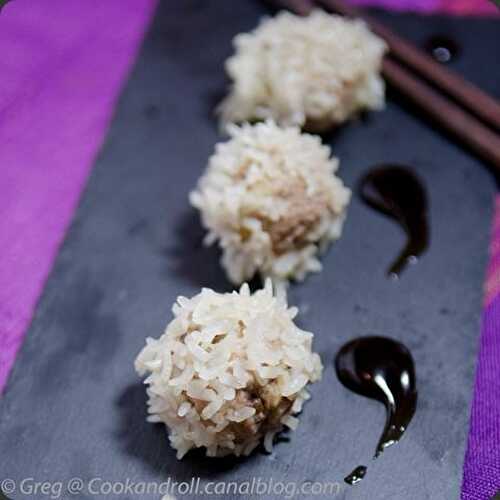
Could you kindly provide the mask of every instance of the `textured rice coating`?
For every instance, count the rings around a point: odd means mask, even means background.
[[[344,121],[362,110],[378,110],[384,107],[384,82],[380,75],[382,57],[387,49],[385,42],[371,32],[363,21],[348,19],[316,10],[306,17],[294,15],[285,11],[272,18],[265,18],[253,32],[236,35],[234,40],[235,52],[226,62],[226,71],[232,83],[230,93],[218,108],[223,123],[239,123],[245,121],[272,119],[283,125],[297,125],[311,131],[325,130]]]
[[[265,288],[251,294],[248,285],[244,284],[238,292],[222,294],[206,288],[190,299],[179,297],[173,308],[174,318],[159,339],[148,338],[145,346],[135,361],[136,370],[142,376],[149,374],[144,382],[147,386],[149,422],[163,422],[168,428],[170,442],[179,459],[192,448],[206,447],[207,456],[248,455],[263,440],[266,450],[271,450],[274,436],[285,427],[295,429],[299,421],[294,415],[301,411],[303,402],[310,397],[305,386],[321,378],[322,366],[319,356],[311,351],[313,335],[298,328],[293,321],[298,310],[288,307],[282,290],[279,296],[274,295],[271,282],[267,280]]]
[[[269,121],[254,125],[228,126],[230,140],[217,145],[204,174],[190,197],[191,203],[200,210],[202,221],[208,232],[205,242],[211,244],[218,241],[223,253],[221,262],[230,280],[237,285],[249,280],[256,274],[283,282],[289,279],[302,280],[308,273],[321,270],[318,254],[327,247],[328,243],[340,236],[347,206],[350,199],[350,191],[335,174],[339,160],[330,156],[330,148],[323,145],[318,137],[301,133],[297,127],[282,128]]]

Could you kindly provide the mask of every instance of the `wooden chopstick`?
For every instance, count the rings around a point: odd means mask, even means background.
[[[268,0],[268,3],[287,9],[297,14],[302,15],[307,15],[314,7],[314,0]]]
[[[383,61],[382,71],[387,81],[444,128],[455,135],[463,145],[467,146],[484,159],[500,170],[500,136],[472,115],[470,110],[494,127],[500,124],[500,104],[481,90],[437,63],[410,43],[393,33],[379,23],[369,20],[364,16],[358,16],[363,18],[370,28],[386,40],[391,49],[390,56],[395,50],[409,67],[418,71],[439,89],[446,92],[457,100],[457,104],[414,75],[410,71],[386,56]],[[278,0],[274,2],[301,15],[307,14],[313,7],[311,0]],[[341,0],[316,0],[321,4],[349,17],[357,14],[357,9],[345,6]],[[374,29],[372,23],[378,28]]]
[[[412,73],[389,58],[385,58],[383,62],[383,73],[387,81],[402,92],[405,96],[445,129],[460,139],[462,143],[466,145],[480,156],[500,169],[500,136],[488,128],[462,108],[455,104],[421,80],[415,78]]]
[[[437,62],[424,52],[377,21],[367,16],[354,7],[348,5],[341,0],[318,0],[324,7],[349,17],[357,17],[363,19],[369,25],[370,29],[386,41],[389,47],[391,54],[413,69],[459,102],[473,113],[493,127],[500,130],[500,102],[460,76]]]

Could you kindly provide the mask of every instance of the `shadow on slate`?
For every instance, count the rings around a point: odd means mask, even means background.
[[[478,338],[482,294],[495,182],[480,162],[392,99],[383,113],[374,113],[325,137],[341,160],[340,174],[350,188],[371,165],[389,162],[412,165],[428,188],[431,225],[430,251],[395,284],[385,278],[385,270],[405,240],[397,225],[364,206],[356,196],[352,200],[343,237],[323,258],[324,271],[290,288],[290,301],[303,307],[300,324],[315,334],[314,349],[321,354],[325,367],[323,380],[312,387],[312,398],[305,407],[298,430],[285,436],[269,456],[259,451],[247,459],[206,459],[198,451],[177,462],[162,426],[146,424],[146,395],[132,365],[147,336],[159,336],[171,316],[170,308],[177,295],[194,295],[202,285],[227,290],[231,288],[218,264],[219,251],[201,246],[203,231],[187,199],[220,135],[210,112],[224,87],[223,61],[231,52],[231,38],[239,32],[251,29],[266,11],[259,2],[222,0],[161,2],[139,57],[117,107],[113,121],[74,220],[49,279],[0,404],[0,472],[18,482],[27,477],[50,481],[99,477],[106,481],[188,481],[194,476],[206,481],[260,479],[287,482],[339,482],[338,498],[349,500],[446,500],[459,497]],[[367,477],[353,488],[343,484],[341,479],[357,464],[369,461],[384,422],[384,409],[376,403],[350,393],[336,380],[332,360],[342,344],[359,335],[387,335],[408,345],[415,359],[419,397],[418,410],[403,439],[369,467]],[[490,71],[494,62],[497,37],[498,21],[374,13],[386,23],[420,44],[437,32],[459,38],[463,50],[452,66],[493,94],[500,86],[500,75]],[[110,498],[85,492],[77,498]],[[224,498],[249,498],[245,495],[228,495]]]
[[[191,281],[194,286],[199,286],[200,283],[211,283],[211,287],[220,291],[231,291],[233,288],[227,278],[224,271],[221,266],[216,266],[208,265],[206,263],[219,262],[221,255],[219,248],[215,244],[207,248],[203,243],[203,239],[206,233],[201,224],[198,212],[191,208],[181,215],[175,228],[176,232],[175,244],[171,245],[167,245],[165,249],[165,256],[167,260],[177,263],[175,272],[180,279],[186,279]]]
[[[116,439],[123,444],[125,452],[133,458],[136,458],[148,465],[159,477],[172,474],[168,466],[169,461],[175,459],[175,451],[170,447],[163,428],[159,425],[152,426],[143,419],[138,422],[137,415],[143,414],[146,403],[146,396],[143,384],[138,382],[127,387],[119,397],[117,403],[122,421],[117,430]],[[180,481],[190,481],[195,471],[197,476],[214,478],[229,472],[239,466],[244,460],[240,458],[226,457],[207,461],[201,450],[196,450],[187,455],[175,472],[174,479]],[[135,427],[135,432],[131,433],[130,429]],[[164,460],[167,456],[169,460]]]

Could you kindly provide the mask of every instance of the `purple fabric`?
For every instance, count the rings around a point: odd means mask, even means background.
[[[48,1],[16,0],[7,4],[0,14],[0,301],[0,392],[4,384],[31,318],[33,311],[74,210],[108,125],[117,96],[132,63],[155,7],[156,0],[54,0]]]
[[[500,490],[500,194],[496,200],[496,207],[490,249],[490,259],[485,286],[485,306],[483,317],[482,328],[469,433],[468,447],[465,459],[462,492],[462,500],[488,500]]]
[[[500,10],[494,5],[493,0],[350,0],[351,3],[363,6],[375,6],[393,10],[406,11],[414,11],[425,14],[436,13],[441,13],[461,15],[496,15],[500,14]]]
[[[500,490],[500,296],[497,296],[484,312],[480,351],[477,371],[468,447],[464,468],[464,477],[462,493],[462,500],[486,500],[492,498],[495,493]]]
[[[440,10],[440,0],[417,0],[419,1],[411,0],[351,0],[351,3],[361,6],[375,6],[385,8],[392,10],[405,11],[405,10],[426,13]]]

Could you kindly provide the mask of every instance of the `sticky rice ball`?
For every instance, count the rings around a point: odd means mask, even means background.
[[[271,450],[274,436],[285,427],[296,429],[299,420],[293,415],[301,411],[303,402],[309,398],[306,385],[321,378],[322,365],[318,354],[311,352],[313,335],[298,328],[293,321],[298,308],[288,308],[284,294],[277,296],[273,293],[271,281],[267,281],[264,288],[250,295],[249,286],[244,283],[239,292],[221,294],[209,289],[204,289],[191,299],[179,297],[173,308],[174,318],[159,339],[148,338],[145,346],[135,361],[136,370],[141,376],[149,374],[145,381],[147,385],[149,422],[164,422],[168,429],[170,442],[179,459],[192,448],[205,447],[207,456],[248,455],[263,439],[266,450]]]
[[[239,284],[252,278],[256,273],[283,282],[289,279],[302,280],[308,272],[319,271],[322,267],[316,255],[331,241],[340,237],[347,207],[350,197],[350,191],[335,174],[339,160],[330,156],[330,148],[323,145],[318,137],[301,133],[297,127],[281,128],[270,121],[253,125],[229,126],[230,141],[216,145],[215,153],[211,156],[207,169],[190,198],[192,204],[200,210],[203,225],[208,229],[207,245],[218,241],[223,253],[221,263],[232,283]]]
[[[323,131],[344,121],[361,110],[381,110],[384,105],[384,83],[380,75],[382,58],[387,48],[385,42],[371,32],[363,21],[346,19],[317,9],[305,18],[284,11],[273,18],[265,18],[253,32],[236,35],[234,40],[235,54],[226,61],[226,71],[232,82],[231,92],[219,107],[222,123],[239,122],[272,118],[281,125],[297,125],[313,132]]]

